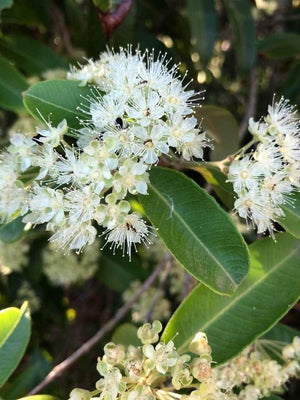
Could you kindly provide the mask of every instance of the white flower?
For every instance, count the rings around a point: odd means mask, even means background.
[[[158,162],[158,159],[161,154],[167,154],[169,151],[169,147],[167,143],[167,134],[166,127],[163,123],[159,125],[154,125],[152,128],[150,127],[145,128],[141,127],[135,130],[137,140],[135,144],[135,153],[141,157],[141,161],[145,162],[147,164],[154,164]]]
[[[170,341],[166,344],[161,342],[156,345],[154,349],[153,345],[147,344],[143,346],[143,353],[148,359],[152,361],[154,369],[155,367],[158,372],[164,374],[167,372],[169,368],[175,366],[178,359],[178,355],[175,349],[174,342]]]
[[[92,121],[95,127],[99,129],[104,128],[110,125],[114,125],[117,118],[123,115],[124,109],[124,99],[117,95],[112,94],[108,94],[103,96],[96,99],[96,101],[91,103],[90,108],[90,113]]]
[[[68,192],[65,196],[65,208],[69,213],[69,223],[80,224],[87,222],[92,220],[95,211],[100,202],[100,198],[98,194],[96,194],[91,186],[85,186],[78,189],[72,190]],[[102,188],[104,185],[102,182]]]
[[[41,136],[37,140],[42,143],[48,143],[53,147],[57,147],[59,144],[63,136],[67,131],[68,129],[66,120],[64,119],[58,124],[56,128],[54,127],[49,123],[47,123],[47,128],[49,129],[45,129],[37,128],[37,133]]]
[[[50,242],[53,242],[58,248],[62,249],[67,248],[67,253],[71,250],[76,250],[78,254],[83,250],[85,246],[90,245],[94,242],[97,234],[97,231],[89,222],[81,224],[75,224],[63,226],[50,238]]]
[[[125,196],[127,193],[127,191],[133,194],[141,193],[142,194],[147,194],[147,184],[148,180],[147,165],[140,162],[136,162],[131,159],[127,159],[119,168],[118,172],[114,175],[113,186],[115,191],[119,194]]]
[[[129,119],[133,119],[137,123],[144,127],[149,126],[152,121],[158,120],[164,115],[164,111],[161,105],[160,96],[155,91],[151,91],[146,94],[142,91],[137,91],[131,99],[128,106],[125,107],[127,114]]]
[[[233,161],[229,168],[228,179],[229,182],[233,182],[234,189],[237,193],[241,193],[243,189],[255,189],[258,187],[259,181],[263,173],[262,167],[261,167],[260,163],[251,160],[249,156],[246,156],[242,159]]]
[[[34,154],[34,150],[38,145],[30,138],[19,133],[15,134],[10,140],[11,144],[8,148],[8,152],[12,154],[17,156],[16,161],[19,163],[21,171],[23,172],[27,169],[32,165],[32,158]]]
[[[25,223],[29,222],[33,224],[41,224],[47,222],[47,223],[51,222],[55,224],[59,224],[64,221],[65,217],[64,208],[64,198],[62,190],[55,190],[51,188],[34,184],[31,191],[28,202],[29,208],[32,211],[22,219]]]
[[[20,181],[15,181],[14,185],[8,187],[4,190],[0,192],[0,219],[1,223],[5,223],[9,222],[15,218],[19,215],[24,215],[28,210],[27,200],[28,194],[24,187],[23,183]]]
[[[109,231],[106,237],[107,242],[110,243],[113,250],[120,248],[123,250],[123,254],[126,252],[131,260],[132,245],[136,250],[136,245],[142,243],[149,243],[147,236],[149,234],[149,230],[147,226],[141,218],[138,213],[134,213],[126,216]]]

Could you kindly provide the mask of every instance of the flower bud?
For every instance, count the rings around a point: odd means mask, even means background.
[[[87,390],[82,389],[78,388],[76,388],[72,390],[70,394],[69,400],[90,400],[91,398],[91,393]]]
[[[191,352],[201,356],[202,355],[206,354],[210,355],[211,353],[211,349],[209,345],[208,346],[208,342],[206,334],[202,332],[198,332],[194,337],[190,343],[189,345],[189,349]]]

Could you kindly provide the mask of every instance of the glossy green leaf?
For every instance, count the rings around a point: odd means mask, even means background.
[[[25,109],[22,101],[22,91],[26,90],[28,86],[24,76],[18,72],[16,68],[6,59],[0,56],[0,106],[5,109],[17,112]]]
[[[51,364],[45,355],[43,351],[39,349],[35,349],[33,353],[29,355],[26,360],[26,367],[19,373],[9,380],[0,392],[0,396],[7,400],[14,400],[27,393],[43,380],[47,374],[51,369]]]
[[[281,206],[285,214],[285,217],[282,217],[279,221],[279,222],[285,229],[287,231],[293,235],[298,238],[300,238],[300,194],[299,192],[295,192],[291,197],[293,201],[293,203],[287,203]]]
[[[92,93],[90,87],[80,87],[78,81],[58,80],[52,80],[35,84],[24,93],[24,103],[29,112],[38,120],[43,121],[40,115],[40,112],[47,121],[49,117],[53,124],[56,125],[65,118],[67,121],[69,127],[76,128],[80,127],[79,119],[85,119],[88,117],[77,107],[83,107],[89,103],[88,98]]]
[[[207,334],[209,342],[213,350],[212,355],[214,360],[221,363],[237,355],[240,351],[273,326],[293,305],[299,297],[300,291],[300,275],[299,264],[300,250],[299,241],[286,233],[276,235],[276,242],[270,238],[265,238],[255,243],[250,246],[250,269],[248,277],[240,286],[232,297],[218,296],[207,288],[201,285],[194,290],[175,312],[164,331],[163,338],[166,341],[173,339],[178,350],[186,350],[189,342],[198,331],[203,331]]]
[[[267,36],[263,39],[258,42],[258,48],[259,52],[269,58],[276,59],[276,58],[281,59],[295,57],[300,54],[300,35],[295,33],[281,32],[280,33],[276,33]]]
[[[24,303],[21,309],[12,307],[0,311],[0,361],[1,359],[0,368],[0,387],[2,386],[17,366],[24,353],[28,343],[30,335],[30,325],[31,327],[29,312],[27,303]]]
[[[226,0],[224,3],[233,32],[235,56],[237,62],[238,72],[243,73],[249,72],[255,62],[256,54],[256,35],[255,22],[252,14],[251,5],[249,0]]]
[[[114,332],[112,338],[112,342],[117,344],[121,344],[125,346],[133,345],[136,346],[141,346],[142,344],[138,337],[137,336],[137,330],[136,326],[130,323],[124,323],[117,327],[117,328]]]
[[[215,7],[214,1],[200,0],[187,0],[187,12],[191,31],[192,39],[195,43],[195,48],[199,54],[202,65],[206,66],[210,59],[212,55],[214,47],[216,37],[217,19],[217,15]]]
[[[41,42],[25,36],[17,35],[5,35],[0,41],[0,50],[4,55],[15,63],[18,68],[30,74],[38,74],[50,69],[54,69],[58,68],[67,69],[68,65],[65,61],[46,45]]]
[[[211,152],[210,157],[211,161],[222,160],[231,154],[234,154],[238,149],[238,125],[236,120],[232,114],[227,110],[223,108],[215,106],[207,105],[197,109],[196,114],[198,121],[202,122],[202,126],[212,140],[213,149]]]
[[[50,395],[32,395],[34,396],[23,397],[17,400],[58,400],[58,398]]]
[[[25,225],[22,221],[23,216],[22,218],[21,216],[6,224],[0,224],[0,240],[5,243],[11,243],[16,241],[20,239],[24,234],[24,229]]]
[[[193,276],[218,293],[231,294],[235,291],[248,272],[248,255],[247,248],[241,236],[237,231],[230,218],[210,195],[193,181],[181,173],[173,170],[161,168],[153,168],[150,174],[149,195],[138,197],[149,219],[158,230],[159,235],[174,256]]]
[[[201,174],[209,185],[211,185],[216,194],[229,209],[233,209],[235,199],[234,196],[233,186],[231,182],[227,182],[227,176],[221,172],[221,171],[218,167],[208,164],[204,165],[197,167],[192,168]]]

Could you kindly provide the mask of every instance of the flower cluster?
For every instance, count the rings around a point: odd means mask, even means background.
[[[152,325],[148,323],[140,327],[137,331],[137,336],[141,342],[141,346],[125,346],[111,342],[105,345],[103,358],[98,358],[97,369],[101,377],[96,383],[96,390],[92,391],[76,388],[70,394],[69,400],[176,400],[257,400],[272,393],[278,393],[283,391],[284,384],[292,377],[296,376],[300,369],[300,338],[295,337],[292,343],[282,348],[283,363],[281,364],[267,356],[265,352],[257,350],[255,345],[248,348],[233,360],[220,366],[212,368],[213,363],[210,348],[205,333],[199,331],[188,345],[189,354],[180,354],[176,349],[172,340],[166,343],[158,339],[162,326],[159,321],[154,321]]]
[[[215,369],[217,386],[222,390],[235,392],[239,392],[237,396],[238,400],[257,400],[264,397],[268,397],[274,393],[280,393],[284,392],[284,384],[292,377],[296,377],[300,370],[300,337],[295,337],[292,343],[283,347],[281,353],[282,363],[268,357],[263,349],[259,350],[261,346],[251,346],[247,348],[237,357],[231,361]]]
[[[93,244],[86,249],[79,257],[72,252],[69,254],[64,254],[60,251],[56,250],[54,245],[51,243],[43,250],[42,255],[43,264],[42,265],[43,271],[51,283],[56,286],[67,286],[73,284],[82,282],[92,277],[97,269],[98,268],[99,248],[99,242],[97,239]]]
[[[145,324],[137,330],[137,335],[141,342],[141,346],[137,347],[131,345],[126,348],[121,344],[107,343],[104,348],[104,356],[98,359],[97,369],[101,377],[96,384],[96,390],[92,392],[77,388],[70,393],[70,400],[87,400],[94,399],[113,400],[117,399],[136,400],[144,400],[199,399],[204,398],[226,400],[227,396],[213,384],[213,372],[211,366],[211,350],[204,333],[198,333],[190,344],[189,349],[193,356],[186,354],[179,355],[172,340],[167,343],[158,340],[162,326],[159,321],[155,321],[151,324]],[[181,389],[185,389],[186,394],[180,394]]]
[[[235,202],[235,209],[239,215],[257,227],[258,234],[268,231],[272,234],[274,230],[274,222],[285,216],[281,206],[288,202],[293,202],[292,197],[288,196],[294,191],[299,190],[300,184],[300,131],[295,108],[289,105],[288,101],[281,98],[278,102],[274,102],[268,109],[268,114],[263,120],[256,122],[251,118],[249,122],[249,130],[254,138],[251,143],[258,142],[256,149],[242,158],[237,157],[231,164],[229,168],[228,181],[232,182],[234,189],[238,196]]]
[[[0,273],[3,275],[7,275],[13,272],[17,272],[21,271],[23,266],[27,264],[29,257],[28,258],[29,245],[24,241],[20,241],[12,243],[8,245],[0,241]]]
[[[32,138],[19,133],[12,136],[9,147],[2,153],[0,161],[0,222],[9,222],[18,215],[25,215],[24,221],[33,225],[45,224],[47,230],[55,232],[50,240],[60,247],[80,252],[85,246],[93,243],[98,232],[94,225],[99,225],[113,250],[120,247],[130,256],[132,247],[140,243],[149,243],[149,228],[138,213],[131,211],[130,203],[125,199],[127,195],[147,194],[148,172],[152,165],[157,165],[160,155],[166,155],[174,151],[181,154],[187,161],[193,157],[202,158],[207,141],[205,134],[200,131],[196,118],[192,115],[200,97],[192,90],[188,90],[180,77],[176,66],[169,68],[169,63],[162,55],[155,59],[154,54],[134,52],[129,48],[116,53],[108,51],[102,55],[99,61],[88,61],[87,65],[71,71],[67,78],[78,80],[80,85],[90,84],[91,92],[87,105],[77,105],[86,115],[86,120],[81,121],[82,128],[75,132],[69,130],[65,119],[55,127],[48,121],[45,129],[37,128],[37,135]],[[67,135],[77,136],[76,144],[65,139]]]

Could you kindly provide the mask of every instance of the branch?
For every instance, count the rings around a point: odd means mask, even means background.
[[[239,128],[239,137],[240,143],[242,142],[247,131],[249,119],[250,117],[254,117],[256,109],[257,95],[257,72],[255,66],[251,71],[250,76],[250,80],[249,95],[248,100],[246,106],[245,114]]]
[[[133,0],[123,0],[117,7],[115,10],[107,12],[103,12],[98,7],[98,15],[100,20],[107,39],[109,39],[112,35],[118,26],[122,23],[129,13],[132,6]]]
[[[161,262],[143,284],[137,293],[125,304],[120,308],[113,318],[108,321],[100,330],[79,348],[76,351],[63,361],[54,367],[48,374],[43,381],[30,391],[27,395],[32,395],[38,393],[53,381],[61,375],[83,355],[90,351],[90,349],[100,341],[103,337],[106,334],[112,329],[124,318],[131,308],[132,306],[143,293],[150,288],[158,276],[165,264],[167,257],[170,257],[169,252]]]
[[[164,272],[164,276],[162,277],[161,282],[160,282],[153,300],[151,305],[145,317],[145,322],[150,322],[151,320],[152,314],[160,298],[162,292],[165,285],[173,264],[172,262],[173,258],[170,253],[167,253],[164,258],[166,267]]]

